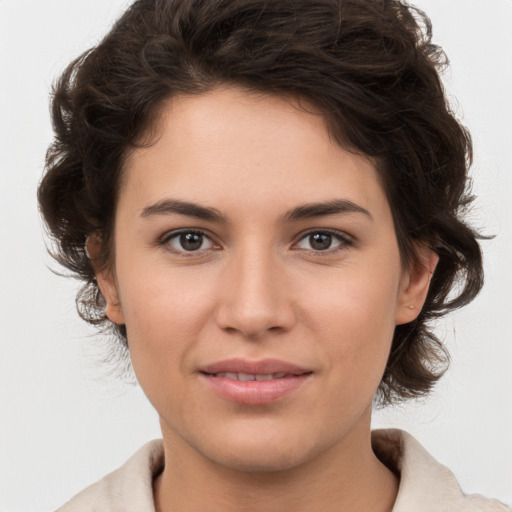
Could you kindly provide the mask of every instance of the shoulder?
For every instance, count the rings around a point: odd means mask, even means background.
[[[389,430],[377,430],[372,432],[372,444],[375,452],[381,461],[400,476],[400,483],[399,492],[392,512],[409,512],[413,510],[417,512],[512,512],[511,508],[496,500],[477,495],[467,495],[463,493],[454,475],[449,469],[438,462],[410,435],[400,430],[393,429]]]
[[[78,494],[56,512],[126,512],[134,510],[141,512],[155,512],[154,505],[152,484],[155,476],[163,468],[164,456],[163,444],[161,440],[155,440],[146,444],[139,450],[121,467]]]

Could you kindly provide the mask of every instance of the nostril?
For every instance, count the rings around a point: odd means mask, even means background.
[[[218,306],[215,312],[215,319],[217,324],[223,331],[231,334],[238,333],[248,338],[257,338],[266,333],[278,334],[289,330],[295,322],[295,314],[284,287],[268,283],[268,279],[261,278],[256,284],[254,279],[245,279],[238,280],[238,286],[227,287],[219,299]]]

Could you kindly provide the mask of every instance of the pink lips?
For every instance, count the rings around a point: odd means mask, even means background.
[[[241,404],[250,405],[261,405],[271,403],[287,395],[298,388],[312,375],[311,371],[283,361],[269,359],[253,362],[240,359],[232,359],[214,363],[201,368],[200,374],[217,394],[230,401]]]

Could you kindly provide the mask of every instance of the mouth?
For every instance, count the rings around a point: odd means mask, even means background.
[[[246,378],[247,376],[251,377],[263,376],[265,381],[274,378],[284,378],[288,376],[296,376],[308,373],[312,373],[311,369],[304,368],[289,362],[276,359],[265,359],[253,361],[241,358],[233,358],[212,363],[200,368],[201,373],[239,380],[257,380],[254,378]]]
[[[275,360],[266,360],[254,362],[237,359],[233,359],[208,365],[200,370],[200,375],[214,393],[227,401],[245,405],[260,405],[269,404],[282,399],[303,386],[313,374],[314,372],[286,362]]]
[[[210,374],[206,373],[206,375],[213,377],[223,378],[245,382],[254,381],[267,381],[276,379],[280,379],[296,377],[310,372],[306,372],[302,374],[292,374],[281,372],[262,374],[242,373],[221,372]]]

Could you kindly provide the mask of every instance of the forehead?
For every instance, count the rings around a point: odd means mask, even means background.
[[[121,196],[135,191],[140,200],[161,199],[164,194],[183,195],[188,200],[229,204],[235,199],[246,205],[253,202],[255,206],[276,201],[291,208],[297,203],[331,200],[345,194],[366,205],[385,200],[381,183],[373,159],[346,151],[331,137],[324,117],[308,105],[291,98],[252,93],[238,88],[223,88],[199,95],[174,97],[163,105],[155,129],[155,135],[151,145],[131,151],[126,160]]]

